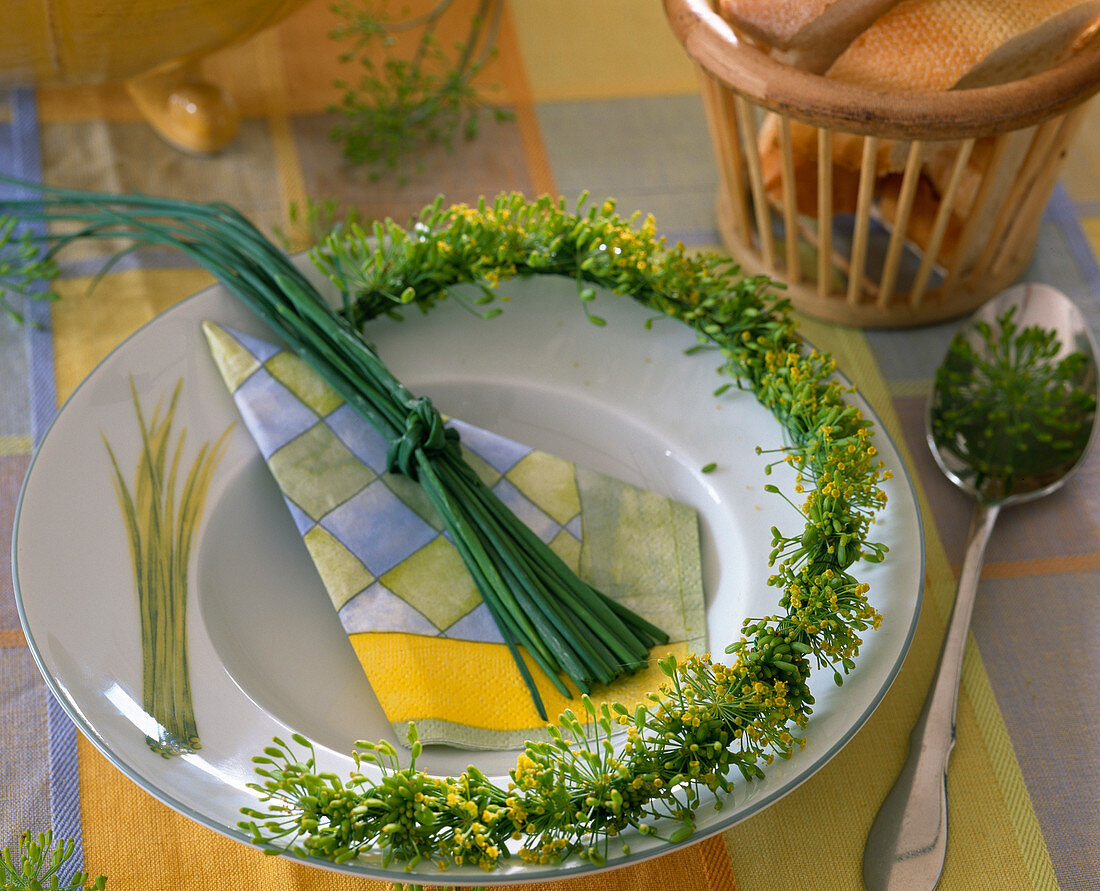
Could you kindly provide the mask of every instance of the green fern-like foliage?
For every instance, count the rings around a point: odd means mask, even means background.
[[[415,168],[414,162],[428,146],[441,145],[450,150],[459,138],[472,139],[478,131],[480,115],[487,111],[499,120],[511,117],[505,109],[487,102],[474,82],[494,52],[504,0],[480,0],[471,18],[466,37],[453,47],[444,47],[437,32],[446,15],[454,15],[455,0],[441,0],[425,14],[403,19],[392,17],[387,0],[343,1],[332,7],[343,22],[330,36],[347,47],[340,55],[341,61],[355,64],[359,77],[336,82],[344,96],[334,110],[341,116],[330,136],[342,145],[343,156],[354,164],[363,165],[372,179],[393,171],[403,183]],[[408,44],[403,35],[413,38],[412,52],[404,51]]]
[[[102,891],[106,886],[107,878],[100,875],[88,886],[89,875],[80,870],[74,870],[66,880],[59,877],[62,869],[75,853],[75,842],[71,839],[54,842],[52,832],[48,830],[34,837],[28,832],[24,833],[15,854],[7,847],[0,854],[0,891],[86,891]]]

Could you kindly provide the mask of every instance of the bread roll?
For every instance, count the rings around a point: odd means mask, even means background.
[[[955,89],[970,89],[1006,82],[1031,76],[1059,64],[1095,36],[1100,23],[1100,2],[1082,2],[1054,16],[1030,30],[1021,33],[990,52],[955,84]]]
[[[790,130],[796,210],[803,215],[816,216],[818,211],[817,181],[818,177],[818,129],[797,121],[790,121]],[[778,206],[783,204],[783,168],[778,115],[769,112],[765,117],[759,136],[761,168],[763,184],[768,198]],[[838,164],[834,155],[832,182],[832,213],[853,213],[856,209],[859,179],[859,157],[852,163]]]
[[[921,175],[912,200],[906,234],[907,238],[923,250],[928,246],[940,205],[940,197],[926,176]],[[880,188],[880,209],[884,219],[892,223],[896,217],[903,176],[899,174],[891,174],[883,179]],[[964,226],[964,218],[953,208],[937,253],[941,260],[946,261],[952,256]]]
[[[1027,155],[1036,127],[1015,131],[1002,149],[1001,159],[995,170],[990,170],[996,142],[994,136],[976,140],[962,172],[952,203],[952,215],[937,253],[942,262],[952,259],[964,266],[977,259],[975,255],[956,257],[957,245],[965,225],[973,218],[979,190],[985,188],[992,196],[1004,196],[1010,190]],[[928,237],[939,209],[940,199],[946,191],[957,160],[959,150],[956,144],[926,146],[925,158],[921,168],[920,182],[906,232],[908,238],[923,249],[928,247]],[[997,214],[985,212],[974,222],[976,227],[970,251],[980,251],[995,224]],[[901,181],[901,174],[890,174],[881,192],[881,214],[888,223],[895,220],[896,189],[891,189],[889,180]],[[987,176],[993,177],[988,186],[984,182]]]

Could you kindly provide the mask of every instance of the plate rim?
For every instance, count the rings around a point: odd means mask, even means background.
[[[527,865],[514,857],[490,873],[452,866],[445,875],[448,882],[474,876],[478,885],[519,884],[569,878],[620,868],[672,852],[720,833],[754,816],[800,787],[845,748],[871,717],[894,684],[909,653],[923,606],[926,584],[926,532],[916,484],[899,447],[868,400],[858,390],[853,394],[868,420],[875,425],[874,435],[882,437],[896,455],[913,510],[912,518],[917,534],[916,582],[911,615],[897,656],[862,713],[851,721],[830,746],[789,779],[751,801],[742,812],[697,829],[684,843],[664,843],[615,857],[600,867],[574,857],[552,868]],[[63,414],[108,361],[149,328],[162,322],[169,316],[214,291],[228,291],[217,281],[183,298],[136,328],[102,357],[59,406],[32,452],[15,506],[11,548],[11,569],[16,607],[29,651],[49,690],[78,729],[110,763],[144,791],[182,815],[254,850],[274,847],[253,842],[243,830],[202,813],[170,793],[166,793],[115,750],[68,693],[64,684],[50,671],[30,625],[19,580],[19,533],[27,489],[43,448]],[[433,866],[429,872],[423,866],[407,874],[400,863],[386,869],[363,859],[339,865],[320,858],[303,858],[287,853],[295,861],[343,874],[392,881],[396,874],[416,880],[424,876],[443,875]],[[291,258],[316,280],[317,272],[307,265],[308,255],[303,253]],[[834,376],[848,385],[851,381],[838,369]]]

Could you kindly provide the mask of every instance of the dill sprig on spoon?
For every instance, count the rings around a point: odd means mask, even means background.
[[[1092,427],[1080,421],[1095,410],[1096,397],[1088,386],[1091,367],[1087,354],[1060,343],[1057,331],[1033,324],[1021,326],[1016,317],[1018,306],[1013,305],[993,321],[978,320],[971,331],[961,330],[952,341],[944,361],[937,371],[930,420],[930,433],[937,444],[952,451],[957,459],[974,469],[976,487],[1011,495],[1023,479],[1031,483],[1062,471],[1067,461],[1084,452]]]
[[[134,248],[157,245],[177,248],[219,279],[227,289],[275,331],[390,442],[387,466],[418,481],[440,516],[502,634],[542,719],[547,715],[520,646],[563,696],[573,695],[560,674],[567,676],[582,693],[645,665],[651,646],[668,641],[665,633],[578,578],[554,552],[515,517],[464,461],[456,432],[446,426],[430,399],[410,393],[391,373],[358,331],[358,317],[345,300],[344,313],[334,311],[297,267],[241,214],[229,206],[131,194],[105,194],[22,184],[37,197],[0,201],[0,232],[9,220],[75,223],[73,231],[38,236],[47,248],[44,256],[23,256],[7,277],[18,283],[52,261],[73,240],[127,238]]]

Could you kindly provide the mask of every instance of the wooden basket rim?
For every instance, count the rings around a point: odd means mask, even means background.
[[[1093,40],[1061,64],[1027,78],[995,86],[967,90],[905,93],[876,90],[830,79],[785,65],[740,38],[707,0],[663,0],[672,29],[693,60],[710,75],[749,100],[778,113],[818,126],[847,132],[899,139],[960,139],[991,135],[1030,126],[1069,110],[1100,89],[1100,37]]]

